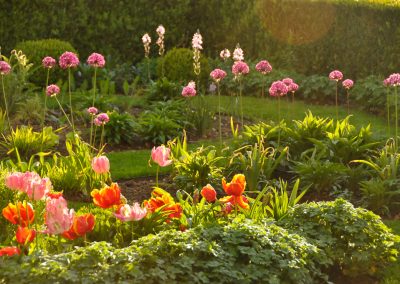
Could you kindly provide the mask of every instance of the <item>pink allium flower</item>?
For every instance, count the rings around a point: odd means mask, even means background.
[[[105,65],[105,61],[104,56],[98,53],[93,53],[88,57],[87,62],[90,66],[95,67],[103,68]]]
[[[6,62],[4,61],[0,61],[0,73],[1,75],[5,75],[9,74],[11,70],[11,66]]]
[[[249,67],[245,62],[241,61],[235,61],[232,67],[232,72],[235,76],[236,77],[241,75],[245,75],[249,73]]]
[[[289,78],[284,78],[282,81],[285,85],[289,87],[292,83],[294,83],[293,79]]]
[[[202,40],[202,36],[198,30],[193,36],[192,41],[192,48],[195,49],[202,50],[202,46],[203,42]]]
[[[151,154],[151,156],[152,160],[160,166],[163,167],[170,165],[172,162],[173,161],[169,159],[170,157],[170,152],[171,150],[163,145],[157,147],[153,147]]]
[[[218,83],[221,80],[225,78],[227,74],[224,70],[218,69],[214,69],[210,74],[210,75],[214,81]]]
[[[288,86],[288,90],[289,92],[293,92],[293,93],[297,91],[299,87],[298,84],[297,84],[293,82],[293,83]]]
[[[100,123],[100,125],[103,125],[107,123],[108,121],[109,123],[109,116],[105,113],[100,113],[97,117],[97,119]]]
[[[72,224],[73,224],[73,220],[75,213],[73,209],[69,210],[67,206],[67,201],[62,197],[55,199],[48,199],[46,203],[46,214],[45,223],[47,227],[46,233],[51,234],[61,234],[69,230]]]
[[[91,164],[92,168],[97,174],[101,174],[108,173],[110,169],[110,163],[107,157],[105,156],[101,156],[97,157],[94,157],[92,160]]]
[[[243,61],[244,59],[244,53],[242,49],[240,47],[238,43],[233,53],[233,57],[234,61]]]
[[[42,62],[42,66],[45,68],[51,69],[52,68],[56,65],[56,60],[53,58],[49,56],[47,56],[43,58]]]
[[[227,48],[223,49],[220,53],[220,57],[224,60],[227,60],[231,55],[229,49],[225,49]]]
[[[342,72],[338,71],[339,70],[335,70],[333,71],[329,74],[329,78],[330,80],[334,80],[338,82],[339,81],[343,79],[343,75]]]
[[[347,79],[343,81],[342,84],[345,89],[349,89],[353,87],[354,83],[351,79]]]
[[[184,87],[182,91],[182,96],[187,97],[191,97],[196,96],[196,85],[194,81],[190,81],[187,86]]]
[[[151,38],[148,33],[144,34],[142,37],[142,41],[144,45],[149,45],[151,42]]]
[[[273,82],[269,90],[270,95],[273,96],[283,96],[287,94],[289,90],[286,84],[281,81],[277,81]]]
[[[89,107],[87,110],[88,113],[92,115],[96,115],[98,113],[98,109],[95,107]]]
[[[160,35],[164,35],[165,33],[165,27],[164,29],[163,25],[159,25],[156,30],[157,34]]]
[[[120,206],[116,213],[114,213],[114,216],[120,220],[124,222],[131,221],[138,221],[142,219],[147,215],[147,211],[146,208],[141,208],[140,204],[136,202],[131,206],[127,204]]]
[[[270,73],[272,71],[272,67],[268,61],[264,60],[263,60],[258,63],[257,63],[255,67],[257,71],[265,75],[266,74]]]
[[[394,73],[389,76],[388,81],[390,86],[395,86],[395,87],[400,85],[400,74],[398,73]]]
[[[72,52],[68,52],[68,51],[62,54],[59,59],[59,64],[62,69],[64,69],[76,67],[79,65],[79,60],[76,54]]]
[[[13,172],[15,173],[8,174],[5,179],[5,183],[8,188],[14,190],[16,190],[25,191],[23,190],[24,186],[23,177],[23,173],[19,172]]]
[[[96,126],[101,126],[102,124],[102,123],[96,116],[96,119],[95,117],[93,121]]]
[[[385,87],[386,87],[390,86],[390,82],[389,78],[385,78],[387,79],[384,79],[383,83]]]
[[[52,97],[58,95],[60,93],[60,89],[57,85],[53,84],[51,85],[49,85],[46,89],[46,95]]]

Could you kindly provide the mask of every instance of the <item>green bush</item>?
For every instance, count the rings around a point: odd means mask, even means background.
[[[108,113],[110,120],[104,127],[104,137],[106,142],[113,145],[124,144],[132,144],[135,137],[134,131],[136,126],[133,116],[128,113],[120,113],[113,111]],[[100,131],[100,127],[97,132],[98,136],[97,141],[100,141],[101,129]]]
[[[302,204],[294,208],[279,224],[291,232],[299,234],[307,238],[313,244],[322,250],[336,266],[342,270],[344,274],[355,276],[365,274],[373,275],[388,263],[397,259],[398,249],[400,244],[400,240],[399,236],[393,235],[379,217],[370,211],[360,208],[356,208],[350,203],[342,199],[338,199],[332,202],[325,202]]]
[[[155,83],[151,84],[148,90],[149,98],[151,100],[166,100],[176,98],[180,98],[181,96],[181,88],[179,84],[170,81],[166,78],[165,77],[156,81]]]
[[[54,58],[58,61],[60,55],[66,51],[77,52],[72,45],[68,42],[56,39],[45,39],[41,40],[30,40],[21,42],[16,45],[15,50],[22,50],[33,65],[34,68],[37,68],[34,73],[30,76],[30,80],[34,83],[40,86],[44,86],[46,82],[47,70],[42,67],[42,59],[47,56],[50,56]],[[51,70],[50,82],[55,82],[60,79],[67,79],[67,72],[60,70],[57,66]]]
[[[206,227],[201,226],[185,232],[167,230],[156,235],[150,235],[133,242],[131,246],[121,249],[116,249],[105,242],[93,243],[86,247],[78,248],[71,252],[55,255],[49,255],[38,253],[25,257],[21,261],[16,258],[4,260],[0,259],[0,281],[14,281],[20,283],[34,282],[47,283],[61,282],[66,283],[73,283],[81,281],[103,283],[117,282],[152,283],[270,283],[316,283],[326,281],[326,277],[319,268],[324,264],[324,258],[318,255],[319,251],[315,246],[307,243],[305,239],[274,225],[267,226],[244,220],[236,222]]]
[[[158,71],[159,77],[161,77],[162,69],[162,64],[164,64],[165,76],[168,80],[179,83],[185,85],[190,81],[195,81],[197,84],[197,77],[194,73],[193,62],[193,52],[191,49],[183,48],[173,48],[172,50],[168,51],[164,58],[164,60],[159,62]],[[202,86],[205,86],[206,82],[208,82],[210,72],[210,68],[207,57],[203,53],[200,60],[201,66],[201,74],[200,74]],[[199,89],[197,86],[197,90]]]

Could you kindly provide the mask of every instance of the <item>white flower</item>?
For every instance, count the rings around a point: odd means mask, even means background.
[[[240,48],[239,44],[238,44],[235,49],[233,53],[233,59],[236,61],[243,61],[244,59],[244,53],[242,49]]]
[[[202,49],[202,45],[203,43],[201,34],[200,34],[198,30],[193,36],[192,41],[192,46],[194,49],[198,49],[200,50]]]
[[[161,25],[160,24],[156,30],[157,34],[160,35],[164,35],[165,33],[165,28]]]
[[[146,45],[150,44],[151,42],[151,38],[147,33],[143,35],[142,40],[143,44]]]
[[[229,58],[231,55],[229,49],[225,49],[220,52],[220,57],[225,60]]]

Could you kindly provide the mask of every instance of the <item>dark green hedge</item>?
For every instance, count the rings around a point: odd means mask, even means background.
[[[227,47],[232,49],[238,41],[246,52],[246,57],[257,58],[265,57],[270,60],[275,67],[291,68],[299,72],[307,74],[317,73],[326,74],[332,69],[337,68],[343,70],[346,77],[362,77],[372,74],[387,74],[399,68],[400,62],[395,59],[400,50],[400,31],[398,27],[400,20],[400,9],[390,0],[384,1],[272,0],[137,0],[73,0],[69,1],[55,0],[27,0],[11,1],[1,0],[0,25],[1,45],[7,53],[20,41],[32,39],[57,38],[71,42],[84,58],[94,50],[109,55],[119,61],[135,62],[143,57],[141,37],[145,32],[149,32],[155,43],[156,37],[155,29],[159,23],[167,28],[166,41],[167,50],[173,47],[188,47],[193,33],[199,28],[204,37],[205,52],[211,56],[216,56],[221,49]],[[152,45],[152,54],[156,56],[156,48]]]

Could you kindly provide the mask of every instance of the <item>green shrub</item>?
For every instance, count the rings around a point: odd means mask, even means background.
[[[73,46],[68,42],[56,39],[44,39],[42,40],[30,40],[18,43],[15,48],[17,50],[22,50],[26,55],[29,60],[33,63],[35,68],[37,68],[34,73],[30,76],[30,80],[34,83],[40,86],[44,86],[46,82],[47,71],[42,66],[42,59],[47,56],[50,56],[54,58],[58,61],[60,55],[66,51],[77,53]],[[62,78],[66,79],[67,73],[61,70],[57,67],[56,67],[51,70],[51,74],[50,81],[54,82]]]
[[[0,260],[0,280],[22,283],[32,282],[51,283],[58,282],[69,283],[82,281],[102,283],[117,282],[152,283],[271,283],[316,283],[326,281],[326,277],[319,268],[324,264],[324,258],[318,255],[319,251],[315,246],[308,243],[301,237],[295,234],[290,234],[285,230],[274,225],[265,226],[244,220],[236,222],[206,227],[201,226],[185,232],[167,230],[156,235],[150,235],[133,242],[131,246],[121,249],[116,249],[104,242],[93,243],[86,247],[78,248],[71,252],[55,255],[46,255],[42,253],[38,253],[25,257],[20,262],[17,258]]]
[[[165,77],[169,80],[175,82],[185,85],[192,80],[197,82],[197,77],[194,73],[193,64],[193,52],[191,49],[183,48],[174,48],[167,52],[165,56],[163,61],[160,60],[158,71],[159,77],[161,77],[161,72],[162,64],[164,64],[165,73]],[[207,57],[203,53],[200,60],[201,66],[201,74],[200,74],[202,86],[205,86],[206,82],[208,82],[210,72],[210,68]]]
[[[149,98],[151,100],[167,100],[175,98],[180,98],[181,96],[181,88],[179,84],[169,81],[166,77],[158,79],[155,83],[151,84],[148,90]]]
[[[110,120],[104,127],[104,137],[106,142],[113,145],[124,144],[122,143],[128,144],[132,144],[135,137],[135,132],[134,132],[136,124],[135,125],[134,118],[128,113],[120,113],[116,111],[108,112]],[[100,141],[101,130],[100,129],[97,131],[98,137],[97,141]]]
[[[373,275],[388,263],[397,259],[398,250],[400,243],[400,237],[392,234],[388,228],[384,225],[379,216],[365,209],[360,208],[356,208],[350,203],[342,199],[338,199],[332,202],[325,202],[302,204],[294,208],[279,224],[291,232],[299,234],[307,238],[310,242],[325,252],[332,262],[336,266],[342,270],[344,274],[355,276],[365,274]]]

